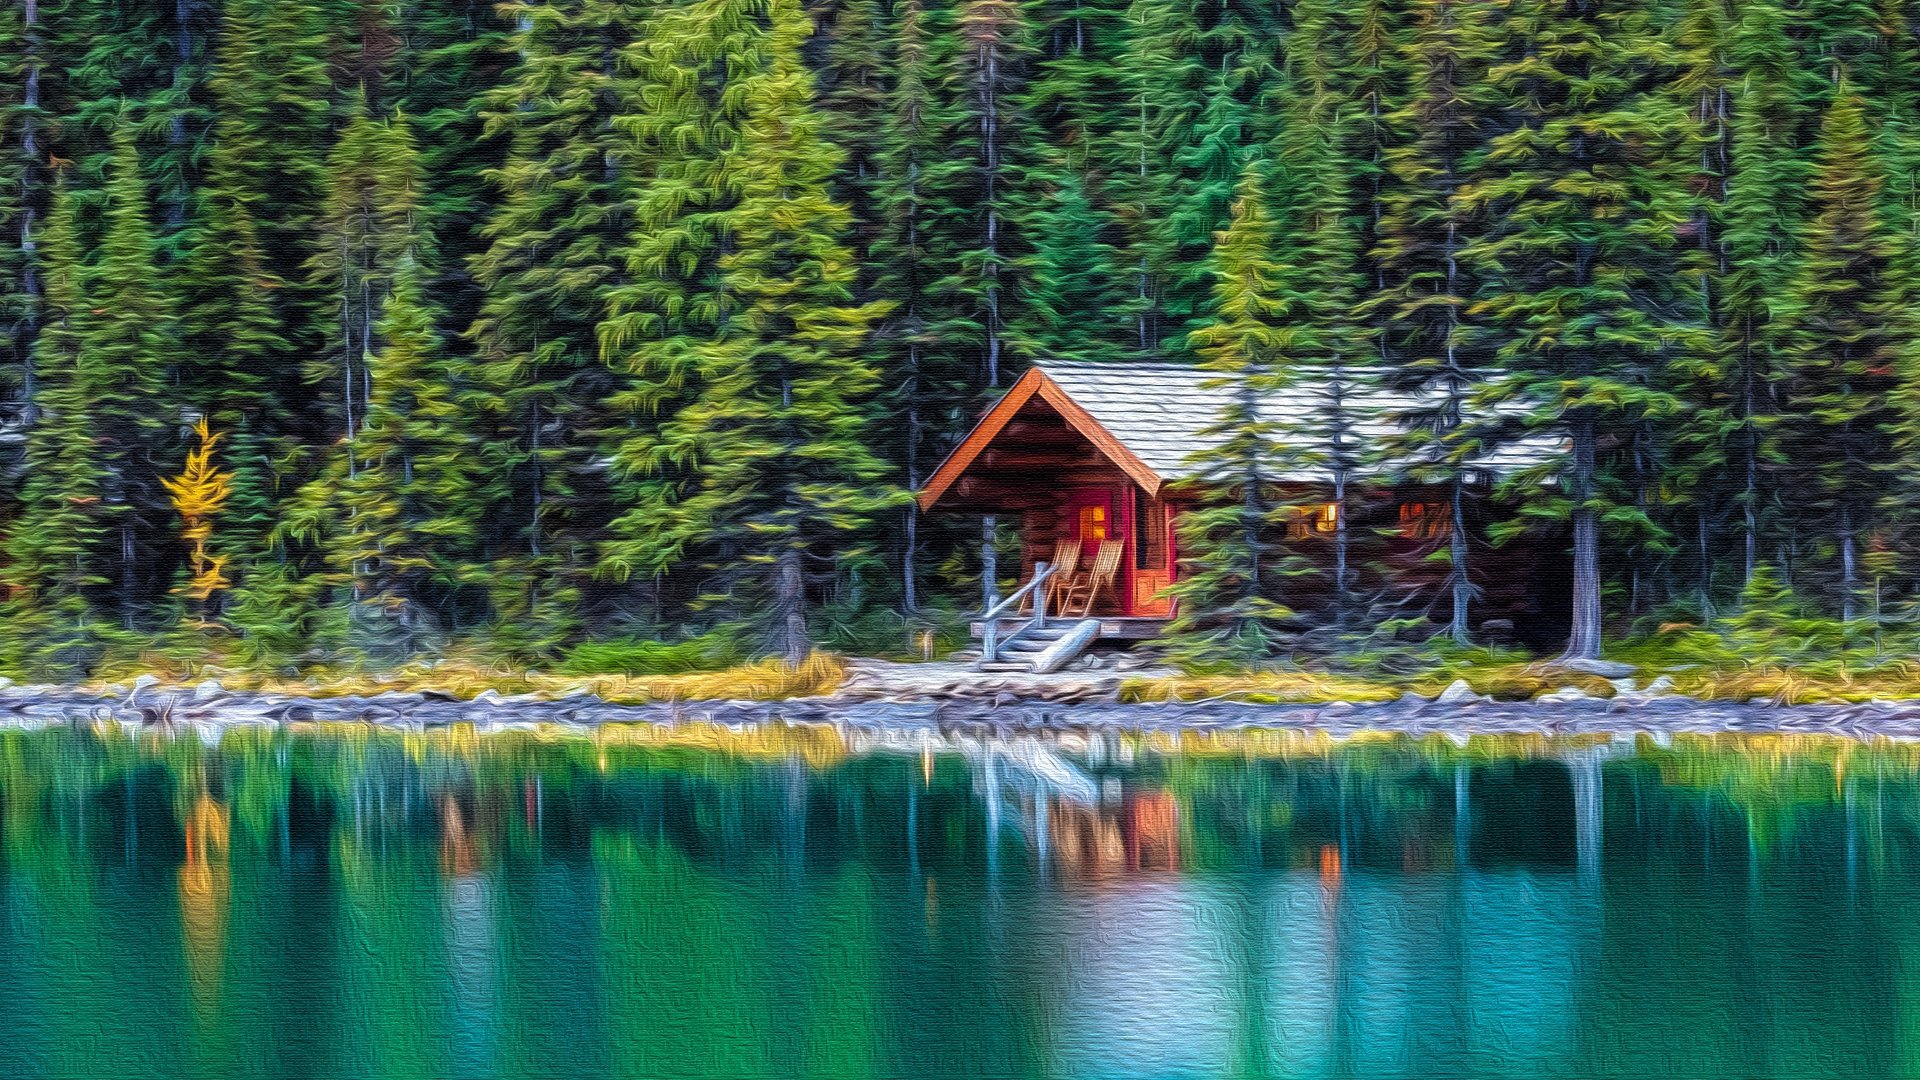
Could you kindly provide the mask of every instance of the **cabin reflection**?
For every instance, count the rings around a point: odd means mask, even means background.
[[[1920,818],[1902,809],[1920,802],[1920,749],[1906,744],[1717,740],[1538,741],[1460,749],[1402,740],[1263,754],[1112,753],[1100,740],[1011,739],[945,749],[883,749],[811,763],[791,754],[629,751],[505,741],[445,752],[375,736],[348,753],[279,734],[263,745],[211,748],[52,731],[10,733],[15,752],[0,765],[0,834],[9,858],[29,862],[82,857],[101,866],[178,870],[183,916],[206,934],[227,853],[308,874],[415,851],[452,879],[527,860],[587,865],[616,851],[669,852],[693,865],[799,873],[850,865],[913,875],[1027,866],[1077,878],[1231,868],[1315,870],[1331,845],[1347,874],[1529,868],[1600,880],[1609,865],[1671,860],[1707,867],[1781,860],[1842,864],[1850,879],[1920,853]]]

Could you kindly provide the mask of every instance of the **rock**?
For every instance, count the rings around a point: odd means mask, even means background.
[[[4,690],[14,686],[14,680],[0,675],[0,690]]]
[[[131,696],[137,696],[146,689],[159,685],[161,681],[158,677],[151,674],[140,674],[133,682]]]
[[[1568,686],[1538,696],[1534,700],[1541,703],[1564,703],[1596,700],[1578,687]]]
[[[194,687],[193,694],[193,700],[200,702],[208,701],[221,696],[225,695],[225,687],[217,680],[209,679],[201,682]]]
[[[503,699],[499,692],[493,688],[488,688],[483,690],[472,699],[473,703],[491,705],[499,705]]]
[[[1636,674],[1638,670],[1637,665],[1614,661],[1581,658],[1562,661],[1555,665],[1563,669],[1597,676],[1608,679],[1622,679]]]
[[[1675,684],[1671,676],[1663,674],[1655,678],[1641,693],[1650,696],[1669,694],[1674,692]]]
[[[1476,693],[1464,679],[1456,679],[1443,690],[1434,700],[1438,704],[1454,705],[1490,702],[1491,698]]]

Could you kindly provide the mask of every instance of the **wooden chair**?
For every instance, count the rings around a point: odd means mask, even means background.
[[[1114,538],[1102,542],[1087,573],[1070,583],[1061,599],[1060,610],[1062,614],[1074,617],[1086,617],[1102,592],[1115,593],[1115,581],[1124,549],[1123,542]]]
[[[1046,594],[1049,613],[1059,613],[1059,604],[1067,586],[1078,573],[1082,544],[1079,539],[1057,542],[1048,561],[1053,568],[1051,576],[1042,587]],[[1031,612],[1033,606],[1031,596],[1020,605],[1023,612]]]

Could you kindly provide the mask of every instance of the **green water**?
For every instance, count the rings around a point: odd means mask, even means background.
[[[716,734],[643,745],[525,736],[233,733],[220,743],[65,730],[0,733],[0,1076],[1212,1077],[1920,1076],[1920,748],[1824,739],[1681,739],[1673,744],[1262,740],[1179,753],[1131,741],[1063,759],[1085,775],[1036,773],[1019,745],[1006,754],[862,750],[821,734]]]

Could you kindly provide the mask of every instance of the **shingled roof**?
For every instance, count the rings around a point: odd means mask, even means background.
[[[1077,363],[1049,361],[1034,365],[1117,440],[1166,481],[1199,477],[1202,466],[1194,459],[1224,442],[1223,436],[1205,433],[1217,425],[1234,392],[1217,373],[1183,365],[1152,363]],[[1359,446],[1374,445],[1404,429],[1397,419],[1419,409],[1419,395],[1380,387],[1379,373],[1360,368],[1350,373],[1351,390],[1344,402]],[[1264,394],[1259,406],[1263,419],[1276,424],[1301,423],[1311,424],[1328,405],[1314,383],[1314,374],[1307,371],[1285,388]],[[1560,450],[1559,438],[1539,436],[1510,443],[1476,461],[1475,466],[1500,475],[1542,464]],[[1375,462],[1375,470],[1388,471],[1406,462]],[[1305,481],[1328,478],[1304,474],[1287,478]]]
[[[1204,454],[1225,440],[1207,430],[1217,425],[1234,392],[1216,373],[1184,365],[1156,363],[1082,363],[1045,360],[1024,375],[930,479],[920,498],[923,506],[931,506],[983,448],[1034,397],[1042,398],[1145,488],[1156,491],[1162,483],[1203,478]],[[1386,389],[1365,369],[1353,372],[1353,391],[1344,401],[1362,452],[1402,429],[1399,418],[1416,410],[1421,400],[1413,393]],[[1547,433],[1507,442],[1474,461],[1474,466],[1495,477],[1550,462],[1563,449],[1563,440]],[[1259,404],[1262,415],[1276,423],[1315,425],[1327,404],[1308,374],[1287,388],[1267,393]],[[1310,466],[1280,478],[1303,482],[1328,482],[1324,469]],[[1367,471],[1375,476],[1399,471],[1411,463],[1375,459]]]

